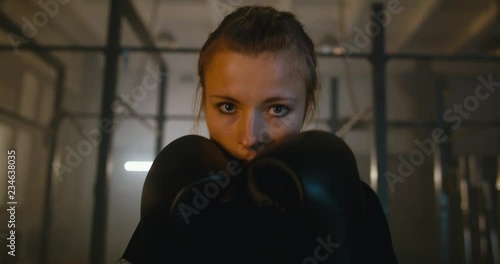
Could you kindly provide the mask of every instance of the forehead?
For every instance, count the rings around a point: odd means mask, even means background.
[[[293,66],[292,59],[285,53],[263,53],[256,56],[236,52],[226,51],[216,53],[213,57],[211,62],[205,73],[205,88],[207,93],[223,92],[228,93],[256,93],[263,94],[275,92],[288,93],[305,91],[305,84],[301,77],[301,73]]]

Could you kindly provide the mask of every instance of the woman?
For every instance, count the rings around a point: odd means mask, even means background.
[[[307,114],[311,114],[316,105],[316,96],[318,88],[317,63],[312,41],[303,30],[300,24],[291,13],[277,11],[269,7],[242,7],[226,17],[205,43],[199,57],[198,71],[202,93],[200,112],[204,110],[211,139],[218,142],[235,157],[245,160],[250,160],[256,156],[258,150],[269,144],[282,140],[286,135],[300,133]]]
[[[396,263],[389,232],[386,221],[376,196],[368,186],[360,181],[353,154],[344,142],[330,133],[314,131],[300,133],[305,123],[316,111],[316,97],[319,86],[316,57],[313,43],[293,14],[261,6],[244,6],[227,15],[204,44],[199,57],[198,72],[200,80],[201,104],[198,117],[204,111],[211,140],[192,135],[183,137],[172,142],[158,155],[146,179],[141,202],[141,221],[123,257],[134,263],[362,263],[369,262]]]

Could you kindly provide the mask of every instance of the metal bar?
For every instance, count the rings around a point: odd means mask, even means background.
[[[44,201],[44,213],[41,234],[42,241],[41,242],[41,248],[40,263],[44,264],[49,263],[49,255],[51,242],[50,238],[52,218],[52,175],[55,169],[53,166],[53,162],[57,151],[57,142],[60,124],[62,120],[62,101],[64,92],[65,74],[65,70],[60,68],[57,72],[56,94],[54,102],[54,115],[51,124],[50,144],[48,152],[48,161],[49,163],[47,167],[45,192]]]
[[[399,53],[397,54],[387,54],[388,59],[396,59],[403,60],[407,59],[416,60],[422,60],[443,61],[466,61],[489,62],[500,62],[500,56],[482,55],[478,54],[448,55],[424,54]]]
[[[135,8],[130,0],[124,0],[122,4],[122,8],[121,10],[124,18],[128,20],[131,26],[135,33],[141,41],[145,46],[153,47],[154,49],[155,45],[152,37],[150,36],[148,28],[144,24],[141,20]],[[160,55],[156,54],[154,57],[155,60],[160,66],[166,70],[166,64],[162,59]]]
[[[499,207],[498,204],[498,191],[500,187],[497,182],[500,178],[500,156],[496,157],[485,157],[485,164],[484,168],[485,174],[485,180],[482,185],[484,193],[485,200],[487,211],[487,229],[489,230],[489,234],[488,241],[490,254],[489,259],[491,260],[487,263],[500,263],[500,250],[498,229],[499,227],[499,220],[496,214]]]
[[[418,60],[441,61],[461,61],[465,62],[469,61],[482,62],[500,62],[500,56],[495,56],[484,54],[460,54],[450,55],[428,54],[404,53],[386,53],[387,59],[402,60]],[[81,45],[33,45],[27,44],[16,47],[16,49],[23,50],[27,50],[37,52],[61,51],[84,52],[105,52],[106,46],[92,45],[85,46]],[[143,46],[124,46],[119,49],[122,51],[126,50],[130,52],[170,53],[199,53],[201,49],[196,47],[171,48],[167,47]],[[348,55],[344,54],[328,54],[317,52],[316,57],[337,58],[346,58],[347,56],[350,58],[368,58],[372,55],[369,53],[352,53]],[[0,45],[0,52],[11,51],[15,49],[12,46],[3,44],[5,45]],[[16,35],[23,35],[20,33]]]
[[[94,192],[94,206],[90,250],[90,263],[101,264],[105,262],[106,233],[107,225],[108,203],[108,186],[107,165],[110,158],[110,153],[112,141],[112,128],[111,131],[105,131],[102,135],[102,140],[99,146],[99,151],[96,180]],[[110,7],[106,53],[106,62],[104,76],[103,91],[101,107],[101,115],[100,122],[109,122],[114,124],[114,114],[112,108],[112,103],[116,97],[116,90],[118,75],[118,67],[120,52],[121,24],[121,8],[123,1],[119,0],[111,0]]]
[[[472,249],[471,226],[470,215],[470,182],[469,178],[468,157],[467,155],[461,155],[459,158],[459,165],[458,170],[460,181],[460,207],[462,212],[463,230],[463,234],[464,264],[472,264]]]
[[[374,93],[373,91],[374,100],[375,150],[377,169],[377,191],[379,199],[387,217],[389,218],[388,198],[387,185],[384,175],[387,170],[387,133],[386,129],[387,125],[386,102],[386,68],[385,39],[385,29],[381,22],[374,18],[373,21],[377,26],[380,29],[379,34],[374,34],[371,60],[373,67],[373,77]],[[372,9],[375,14],[380,14],[383,10],[383,4],[377,3],[372,5]]]
[[[57,45],[51,45],[37,46],[28,45],[24,46],[20,46],[16,49],[37,52],[104,52],[106,47],[100,46],[87,46],[71,45],[67,46]],[[14,48],[8,45],[0,45],[0,52],[12,51]]]
[[[63,64],[61,61],[52,55],[46,52],[40,52],[35,54],[43,61],[55,68],[57,72],[56,95],[54,102],[54,107],[53,118],[50,127],[52,131],[49,139],[48,162],[46,178],[46,187],[44,195],[44,214],[42,222],[41,238],[44,240],[40,242],[41,247],[40,258],[40,263],[44,264],[48,262],[49,246],[51,245],[50,241],[51,219],[51,194],[53,166],[52,164],[54,159],[57,146],[57,141],[58,131],[61,119],[62,98],[64,89],[65,71]],[[0,10],[0,27],[4,28],[8,37],[22,38],[27,41],[21,29],[3,13]],[[37,49],[41,47],[35,40],[31,39],[27,42],[23,42],[21,46],[17,45],[16,47],[8,46],[10,51],[22,48],[28,48]],[[17,120],[23,120],[22,118]]]
[[[163,114],[165,103],[165,98],[166,80],[167,76],[163,73],[167,72],[167,64],[163,60],[160,54],[154,53],[154,58],[160,69],[160,85],[158,107],[158,113],[156,118],[157,126],[155,131],[156,137],[156,149],[158,154],[161,149],[163,138],[164,118]],[[149,33],[149,30],[141,20],[135,8],[130,0],[125,0],[122,4],[122,14],[128,21],[135,33],[144,45],[150,47],[155,48],[155,44],[153,39]],[[127,48],[123,48],[128,52],[131,51]],[[133,109],[128,109],[132,112],[134,112]]]
[[[346,123],[343,123],[342,127],[338,129],[335,133],[337,136],[342,138],[355,126],[365,117],[371,112],[372,112],[372,106],[370,105],[365,108],[361,111],[358,112],[351,117],[350,118]]]
[[[32,46],[19,46],[18,49],[23,50],[27,50],[36,52],[59,51],[87,52],[94,52],[105,51],[106,47],[100,46],[87,46],[71,45],[67,46],[59,45],[45,45],[36,47]],[[199,54],[202,48],[193,47],[173,48],[166,47],[146,46],[123,46],[119,49],[122,51],[135,52],[160,53],[176,53]],[[339,54],[327,54],[316,52],[317,57],[347,58],[347,55]],[[349,58],[369,58],[370,54],[368,53],[353,53],[348,55]],[[13,47],[9,45],[0,45],[0,52],[8,51],[12,51]]]
[[[97,113],[81,112],[68,112],[68,117],[86,119],[94,119],[99,118],[99,114]],[[186,114],[187,115],[177,114],[170,114],[166,115],[164,114],[161,116],[165,119],[178,120],[184,120],[191,121],[196,119],[196,117],[195,116]],[[158,115],[156,114],[138,114],[138,116],[130,115],[129,116],[123,118],[136,119],[140,118],[145,119],[158,120]]]
[[[498,236],[496,227],[494,203],[494,197],[493,193],[495,192],[493,177],[486,178],[486,176],[481,186],[484,200],[486,224],[485,228],[486,230],[485,235],[487,243],[487,254],[485,258],[487,263],[500,263],[500,255],[498,241]]]
[[[439,217],[440,239],[441,263],[446,264],[450,263],[450,245],[449,198],[446,191],[449,183],[447,179],[448,175],[448,169],[449,165],[448,158],[451,154],[450,147],[450,143],[445,141],[438,145],[438,150],[435,154],[434,173],[434,181],[436,190],[437,208],[437,213]],[[450,136],[450,130],[449,125],[445,122],[443,118],[445,111],[445,106],[444,93],[446,88],[444,80],[438,80],[436,90],[437,106],[436,104],[437,116],[437,120],[438,128],[442,130],[444,134]]]
[[[191,47],[193,48],[186,47],[182,48],[178,48],[158,47],[150,47],[146,46],[144,47],[124,46],[123,48],[128,50],[131,52],[149,52],[170,53],[190,53],[199,54],[201,50],[201,48]]]
[[[37,52],[62,52],[66,51],[71,52],[104,52],[107,48],[104,46],[92,46],[70,45],[66,46],[62,45],[46,45],[40,46],[26,45],[18,46],[17,49],[22,50]],[[146,46],[142,47],[132,46],[124,46],[120,48],[120,51],[138,52],[159,53],[189,53],[198,54],[201,50],[201,48],[170,48],[162,47]],[[15,49],[10,45],[4,45],[0,45],[0,52],[11,52]],[[368,55],[353,54],[352,57],[368,57]],[[340,55],[339,57],[345,57]]]
[[[447,142],[450,143],[456,141],[460,139],[463,139],[472,135],[480,133],[486,131],[486,130],[494,128],[494,123],[480,123],[482,124],[478,124],[478,125],[466,130],[462,129],[453,133],[453,135],[449,136]]]
[[[0,10],[0,27],[4,28],[7,33],[7,37],[9,34],[13,34],[17,36],[17,37],[21,37],[25,39],[22,30],[18,28],[18,26],[12,21]],[[59,70],[63,68],[62,62],[53,56],[45,52],[37,54],[39,57],[47,63]],[[20,46],[15,47],[7,45],[7,46],[10,51],[18,49],[24,49],[26,48],[37,49],[41,47],[34,39],[30,39],[29,41]]]
[[[468,167],[468,180],[469,202],[469,226],[471,238],[471,244],[470,244],[472,255],[472,263],[482,263],[481,258],[481,241],[480,243],[481,238],[479,224],[479,218],[481,210],[480,205],[479,207],[480,202],[478,186],[480,182],[480,178],[477,172],[477,155],[473,154],[469,154],[467,159]]]
[[[395,120],[393,121],[387,121],[387,125],[391,127],[412,127],[431,128],[435,128],[439,127],[439,123],[435,121],[423,120],[410,121],[400,120]],[[500,120],[463,120],[461,127],[477,127],[481,126],[496,127],[500,127]],[[446,134],[449,135],[451,134]]]
[[[126,107],[129,112],[131,116],[138,120],[143,126],[149,130],[153,131],[153,133],[157,134],[159,133],[158,128],[148,123],[147,120],[138,114],[134,107],[133,107],[129,104],[123,100],[119,97],[117,97],[118,102],[119,102],[124,106]],[[121,119],[123,120],[123,116]]]
[[[166,74],[160,74],[160,89],[158,93],[159,98],[158,99],[157,123],[157,128],[159,132],[158,134],[157,132],[156,143],[156,151],[155,155],[159,153],[161,150],[163,146],[163,135],[166,118],[164,114],[166,102],[165,96],[166,96],[167,87],[168,83],[168,75]],[[160,72],[167,72],[167,68],[160,68]]]
[[[336,78],[331,78],[331,89],[330,104],[331,110],[330,127],[332,131],[337,131],[339,127],[339,106],[338,101],[339,103],[338,90],[338,79]]]
[[[9,110],[2,107],[0,107],[0,115],[1,115],[7,118],[15,119],[16,122],[20,122],[23,125],[42,130],[46,130],[45,131],[50,129],[50,127],[34,121],[24,117],[20,115],[19,114]]]
[[[436,121],[426,120],[416,120],[412,121],[400,120],[395,120],[391,121],[387,121],[387,125],[391,127],[398,128],[406,128],[410,127],[415,128],[434,128],[438,126],[438,124]]]

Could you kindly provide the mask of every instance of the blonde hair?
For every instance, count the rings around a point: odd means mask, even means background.
[[[298,70],[306,88],[306,108],[303,123],[308,125],[317,112],[317,97],[320,86],[317,69],[317,60],[312,40],[305,32],[302,25],[291,12],[280,11],[268,6],[243,6],[230,13],[224,18],[215,31],[211,33],[201,49],[198,61],[198,71],[199,81],[195,97],[195,108],[201,93],[197,116],[193,129],[197,131],[202,112],[205,110],[205,84],[204,75],[207,68],[215,54],[223,50],[228,50],[256,57],[261,54],[268,53],[274,55],[285,55],[284,59],[288,59],[294,70]]]

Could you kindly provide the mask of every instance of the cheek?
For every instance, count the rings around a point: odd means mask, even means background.
[[[205,112],[206,124],[207,122],[207,127],[211,136],[215,136],[220,133],[219,130],[220,124],[220,120],[218,120],[214,112],[210,110],[208,110]]]
[[[217,140],[217,141],[221,142],[228,138],[228,136],[231,132],[231,128],[224,118],[221,118],[217,111],[215,110],[208,110],[205,112],[205,116],[208,130],[209,130],[210,137]]]

